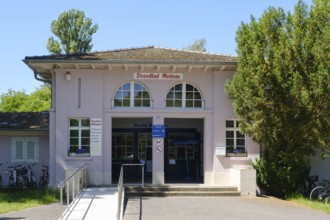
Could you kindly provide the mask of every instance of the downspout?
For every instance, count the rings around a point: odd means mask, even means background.
[[[35,79],[44,83],[50,83],[48,82],[44,79],[39,77],[37,72],[35,71],[34,70],[34,75]]]

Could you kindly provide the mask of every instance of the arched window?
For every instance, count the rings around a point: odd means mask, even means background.
[[[148,90],[142,85],[138,83],[134,82],[130,82],[124,84],[115,92],[114,101],[113,103],[114,107],[150,107],[150,96]]]
[[[171,88],[167,95],[166,102],[166,107],[189,108],[202,108],[202,98],[200,93],[198,89],[193,86],[193,85],[185,83],[181,83],[183,84],[178,84]]]

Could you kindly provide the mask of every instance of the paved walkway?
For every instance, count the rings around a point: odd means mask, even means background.
[[[292,202],[286,201],[271,197],[245,197],[240,197],[158,197],[146,197],[129,199],[124,214],[124,220],[171,220],[175,219],[180,220],[315,220],[330,220],[330,214],[326,214],[321,212],[310,209]]]
[[[117,199],[118,191],[116,187],[96,187],[94,188],[88,188],[83,191],[80,195],[78,199],[73,202],[70,207],[65,213],[63,219],[68,220],[75,220],[79,219],[88,220],[96,220],[94,219],[103,220],[115,220],[117,212],[117,203],[118,203]]]
[[[66,212],[62,219],[66,220],[115,220],[117,212],[117,187],[96,187],[94,188],[88,188],[84,190]],[[59,220],[61,215],[61,207],[60,203],[52,203],[54,204],[40,206],[26,209],[14,212],[0,214],[0,220],[12,220],[16,219],[33,220]],[[63,212],[66,210],[67,206],[62,205]]]
[[[293,220],[309,220],[313,219],[322,220],[330,220],[330,215],[301,206],[291,202],[285,201],[270,197],[171,197],[161,197],[163,198],[151,197],[143,198],[130,199],[127,204],[124,216],[124,220],[170,220],[174,219],[183,220],[271,220]],[[105,220],[114,220],[116,215],[117,203],[117,188],[103,187],[97,188],[89,188],[85,189],[78,200],[78,203],[74,203],[63,219],[68,220]],[[15,212],[0,214],[0,220],[12,220],[16,219],[33,220],[59,220],[60,214],[60,203],[40,206]]]

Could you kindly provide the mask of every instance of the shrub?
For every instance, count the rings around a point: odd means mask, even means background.
[[[265,152],[264,157],[257,160],[251,165],[256,169],[257,173],[257,183],[260,188],[267,194],[283,198],[286,198],[295,194],[298,189],[302,187],[303,184],[309,173],[310,167],[309,160],[304,159],[299,157],[299,155],[293,155],[289,153],[285,152],[280,152],[276,155],[271,156],[269,152]]]

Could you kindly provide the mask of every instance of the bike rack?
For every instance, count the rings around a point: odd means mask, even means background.
[[[62,183],[57,186],[60,190],[60,194],[61,212],[61,220],[62,220],[65,214],[69,209],[71,204],[74,200],[77,195],[85,188],[86,188],[88,181],[87,169],[88,163],[85,163],[69,177],[65,179]],[[66,202],[67,208],[65,212],[63,214],[63,189],[65,189],[66,193]],[[71,203],[70,200],[70,193],[72,197]],[[76,190],[78,192],[75,194]]]
[[[119,178],[118,183],[118,199],[117,216],[117,220],[122,220],[123,215],[123,211],[122,209],[124,201],[124,167],[127,166],[141,166],[142,170],[142,175],[141,186],[144,187],[144,164],[122,164],[121,166]]]

